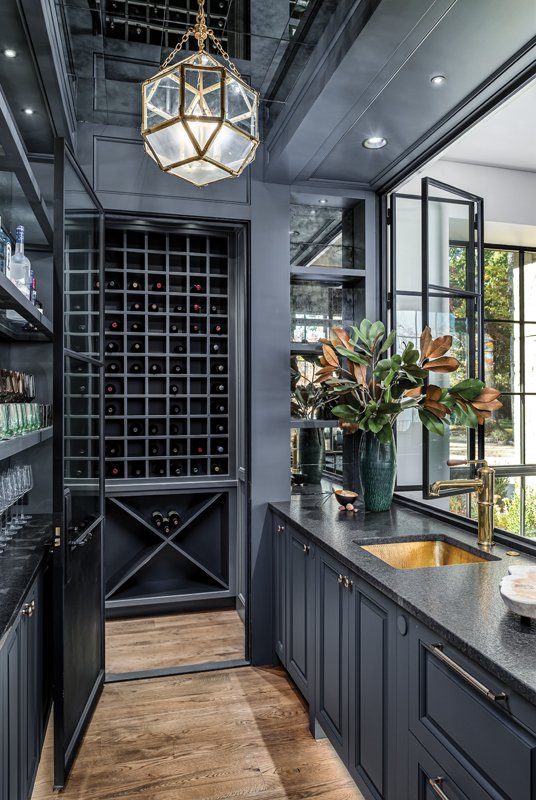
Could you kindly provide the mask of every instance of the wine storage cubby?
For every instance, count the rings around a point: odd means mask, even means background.
[[[104,383],[106,448],[105,452],[106,478],[114,480],[161,479],[218,479],[231,476],[234,470],[234,451],[232,414],[235,406],[233,282],[229,273],[229,239],[224,233],[202,234],[189,228],[151,229],[109,224],[106,233],[105,264],[105,379]]]
[[[176,606],[186,601],[219,600],[234,596],[234,540],[230,535],[234,522],[234,494],[232,490],[196,490],[182,493],[173,492],[153,494],[120,495],[107,498],[105,564],[107,609],[110,614],[119,609],[129,609],[132,613],[151,606]]]

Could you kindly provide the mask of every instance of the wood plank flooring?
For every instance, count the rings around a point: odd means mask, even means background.
[[[106,673],[121,673],[187,665],[241,659],[245,658],[245,635],[244,626],[237,612],[231,609],[150,617],[146,618],[110,620],[106,622]]]
[[[315,741],[308,731],[308,714],[301,698],[281,669],[244,667],[236,669],[106,685],[63,796],[67,800],[225,800],[231,798],[257,798],[261,800],[364,800],[327,740]],[[51,741],[47,739],[33,794],[33,800],[53,800]]]

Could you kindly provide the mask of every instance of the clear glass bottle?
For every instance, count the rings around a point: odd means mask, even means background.
[[[31,265],[30,260],[24,255],[24,226],[18,226],[16,229],[16,242],[15,253],[12,255],[10,269],[9,278],[26,297],[30,300],[31,271]]]

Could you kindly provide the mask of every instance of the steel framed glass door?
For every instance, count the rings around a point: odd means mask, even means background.
[[[55,145],[55,232],[54,251],[55,269],[54,314],[55,342],[54,393],[54,482],[53,494],[54,539],[54,787],[63,788],[104,682],[104,600],[102,567],[104,490],[102,381],[103,377],[102,318],[103,210],[71,154],[61,138]]]

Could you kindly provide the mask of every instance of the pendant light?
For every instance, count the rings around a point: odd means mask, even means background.
[[[157,74],[142,84],[142,135],[146,152],[164,172],[183,178],[199,187],[230,177],[237,177],[254,159],[258,141],[259,94],[242,80],[240,74],[212,30],[207,27],[203,0],[198,0],[198,12],[195,25],[186,31]],[[172,65],[172,61],[193,34],[198,43],[198,52]],[[223,65],[205,51],[205,42],[209,38],[227,64]]]

